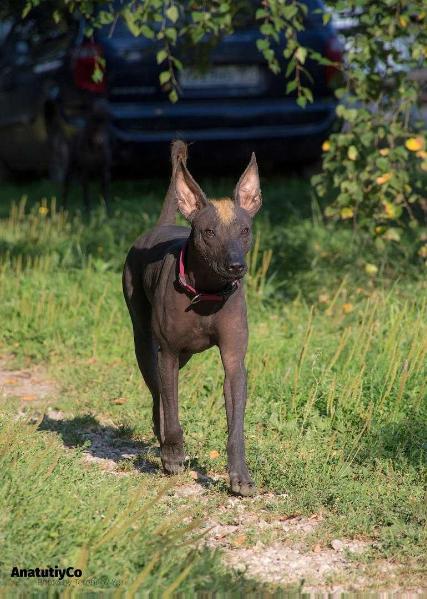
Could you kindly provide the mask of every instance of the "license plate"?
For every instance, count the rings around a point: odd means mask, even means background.
[[[179,76],[180,85],[185,90],[203,89],[243,87],[244,88],[257,88],[261,83],[261,70],[256,66],[242,66],[224,65],[212,67],[207,73],[200,73],[196,70],[192,69],[183,69]]]

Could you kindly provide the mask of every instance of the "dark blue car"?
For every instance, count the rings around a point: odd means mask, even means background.
[[[0,50],[0,161],[10,170],[41,171],[49,169],[55,178],[61,170],[61,140],[83,125],[88,108],[95,98],[106,97],[109,103],[114,160],[116,164],[141,164],[142,158],[155,156],[157,151],[166,153],[171,140],[178,137],[197,144],[191,154],[210,159],[217,151],[224,160],[231,148],[235,156],[238,148],[269,152],[274,161],[309,161],[319,155],[322,142],[334,126],[336,101],[333,95],[334,69],[307,60],[314,101],[303,110],[296,103],[294,94],[286,95],[284,75],[274,76],[255,44],[260,34],[253,20],[246,21],[231,35],[226,36],[211,53],[208,68],[202,72],[193,66],[197,59],[180,55],[185,67],[179,74],[180,100],[175,104],[170,103],[159,82],[159,68],[155,59],[158,48],[155,42],[131,34],[123,20],[119,19],[112,30],[109,26],[96,31],[91,39],[86,38],[84,19],[75,18],[55,24],[50,13],[36,10],[25,19],[15,23]],[[332,25],[323,25],[319,0],[309,0],[305,29],[300,35],[300,42],[335,61],[340,61],[340,47]],[[102,81],[94,82],[93,71],[100,56],[106,61],[105,75]]]

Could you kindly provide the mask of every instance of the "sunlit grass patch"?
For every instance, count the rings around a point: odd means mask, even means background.
[[[165,593],[178,587],[188,591],[205,587],[207,573],[211,575],[210,585],[219,588],[238,588],[237,582],[225,574],[217,557],[197,549],[199,518],[191,510],[175,507],[173,515],[163,500],[175,483],[164,479],[150,485],[149,476],[131,477],[112,477],[93,467],[82,467],[80,451],[66,451],[57,436],[38,430],[38,423],[14,422],[2,415],[0,426],[0,521],[2,533],[0,588],[11,593],[42,589],[39,578],[11,578],[12,568],[42,568],[51,567],[82,569],[83,577],[66,580],[78,590],[115,590],[123,592],[149,591],[156,594]]]
[[[246,428],[249,465],[262,492],[274,493],[275,501],[259,498],[262,509],[281,515],[321,515],[322,521],[310,542],[326,544],[338,537],[367,539],[374,542],[365,560],[372,561],[385,556],[419,568],[423,560],[426,518],[423,496],[425,486],[427,310],[425,281],[417,266],[404,253],[384,255],[351,231],[330,229],[316,219],[297,217],[299,193],[309,199],[308,187],[291,185],[288,205],[282,199],[288,189],[286,183],[265,189],[265,212],[256,225],[255,242],[249,261],[247,288],[251,339],[248,352],[249,388]],[[76,211],[66,215],[52,202],[34,198],[28,207],[22,200],[0,223],[0,354],[10,354],[17,365],[29,360],[44,362],[60,388],[52,406],[67,415],[61,430],[46,430],[28,422],[14,422],[16,402],[2,406],[1,459],[0,539],[6,543],[0,559],[7,566],[19,558],[29,562],[80,560],[90,575],[126,576],[126,589],[148,589],[154,593],[176,583],[179,590],[235,588],[236,580],[223,573],[215,555],[195,552],[187,525],[165,495],[146,509],[168,481],[157,469],[154,474],[141,473],[136,460],[120,461],[119,476],[112,476],[83,461],[85,427],[109,421],[128,442],[155,446],[151,425],[151,400],[136,366],[130,322],[122,296],[120,268],[132,239],[155,221],[158,207],[153,190],[147,203],[131,199],[132,188],[122,187],[124,197],[111,220],[99,208],[86,223]],[[207,474],[226,475],[226,424],[222,395],[223,373],[218,352],[214,349],[194,357],[180,375],[180,409],[190,467]],[[206,505],[180,499],[202,521],[228,497],[225,482],[212,488]],[[256,533],[244,542],[257,543]]]

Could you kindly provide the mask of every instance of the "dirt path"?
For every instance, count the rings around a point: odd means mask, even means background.
[[[26,403],[39,402],[55,394],[56,388],[54,381],[50,380],[47,376],[46,372],[40,367],[16,370],[10,368],[11,359],[6,357],[0,357],[0,399],[6,399],[11,397],[20,399],[24,405]]]
[[[189,503],[198,504],[208,516],[203,525],[205,533],[203,543],[213,549],[220,549],[226,566],[264,582],[286,585],[298,585],[306,593],[320,595],[370,589],[384,585],[388,591],[408,598],[426,596],[420,587],[408,588],[402,581],[399,564],[382,561],[369,566],[358,559],[371,545],[369,541],[337,539],[327,546],[320,542],[313,546],[310,538],[322,522],[321,516],[315,514],[308,518],[299,516],[290,518],[280,516],[272,507],[280,498],[271,493],[245,499],[230,497],[219,503],[216,487],[223,486],[225,477],[205,475],[195,470],[176,478],[176,485],[168,497],[172,511]],[[84,441],[88,445],[83,454],[85,462],[96,464],[109,475],[124,476],[139,473],[156,473],[160,471],[158,448],[123,437],[113,422],[102,422],[73,418],[52,407],[57,389],[55,384],[41,367],[16,370],[9,368],[10,360],[0,357],[0,402],[13,398],[20,400],[19,416],[26,416],[29,409],[44,411],[45,415],[41,425],[41,429],[53,431],[61,435],[67,447],[72,448]]]

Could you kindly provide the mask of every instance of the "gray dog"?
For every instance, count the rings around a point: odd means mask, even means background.
[[[136,357],[143,377],[153,397],[153,419],[154,431],[160,443],[162,464],[166,474],[180,473],[184,467],[183,432],[178,417],[178,371],[193,355],[215,345],[219,347],[225,373],[224,392],[228,429],[228,467],[232,492],[244,496],[253,495],[256,490],[245,461],[244,418],[247,394],[246,370],[244,364],[248,338],[247,313],[242,279],[246,272],[245,255],[252,245],[251,220],[262,204],[257,164],[254,153],[235,189],[234,198],[208,199],[186,168],[187,149],[183,142],[177,140],[172,147],[172,177],[161,215],[155,228],[136,240],[127,257],[123,277],[123,290],[133,324]],[[190,223],[192,228],[175,226],[177,208]]]

